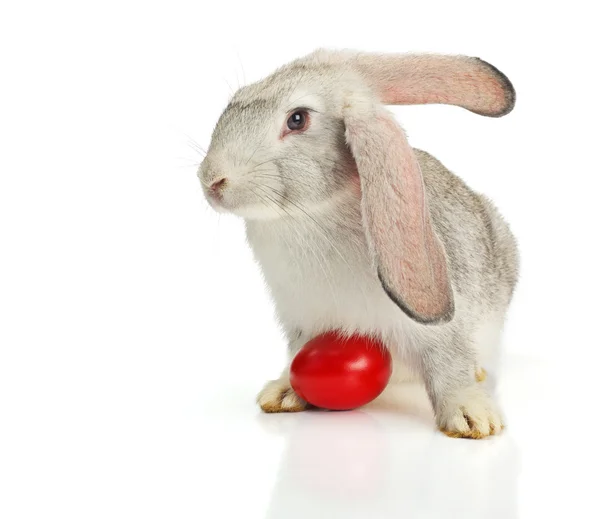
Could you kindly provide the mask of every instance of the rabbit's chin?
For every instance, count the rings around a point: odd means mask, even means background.
[[[256,220],[271,220],[280,218],[286,214],[281,208],[267,206],[263,203],[242,203],[233,201],[222,197],[218,198],[211,196],[206,196],[206,199],[213,210],[222,214],[231,214],[245,219]]]
[[[264,221],[271,220],[276,220],[281,218],[287,216],[283,209],[277,208],[268,208],[263,205],[247,205],[228,210],[223,210],[219,212],[226,212],[242,218],[246,220],[260,220]]]
[[[287,208],[285,209],[278,207],[268,207],[263,204],[243,204],[235,205],[224,202],[219,202],[209,199],[209,205],[217,212],[223,214],[230,214],[248,220],[260,220],[264,221],[269,220],[276,220],[288,216]]]

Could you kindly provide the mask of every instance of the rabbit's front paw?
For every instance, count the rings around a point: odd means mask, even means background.
[[[499,434],[504,427],[502,418],[493,400],[481,387],[473,386],[459,390],[453,397],[447,399],[437,412],[437,420],[440,430],[450,437],[459,438],[479,439]]]
[[[289,380],[283,379],[268,381],[257,397],[257,402],[263,411],[267,413],[296,412],[305,411],[308,404],[298,397],[290,385]]]

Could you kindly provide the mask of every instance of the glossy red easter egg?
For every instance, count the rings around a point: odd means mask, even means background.
[[[299,397],[317,407],[333,410],[350,410],[364,405],[375,399],[385,388],[392,373],[392,360],[389,352],[382,343],[371,338],[356,335],[348,338],[341,337],[335,331],[320,335],[306,343],[293,359],[290,369],[290,379],[292,387]]]

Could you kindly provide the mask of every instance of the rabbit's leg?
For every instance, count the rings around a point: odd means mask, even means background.
[[[495,401],[482,384],[477,383],[485,376],[485,371],[480,368],[475,368],[475,349],[471,346],[472,341],[458,333],[454,333],[448,342],[441,347],[437,340],[426,347],[421,356],[421,363],[423,378],[434,409],[437,424],[441,431],[451,437],[470,438],[477,439],[500,433],[503,427],[503,421]]]
[[[289,362],[278,379],[267,382],[257,397],[257,402],[263,411],[267,413],[294,412],[299,412],[307,409],[308,404],[297,396],[290,384],[289,375],[289,365],[294,356],[301,347],[305,344],[308,339],[299,331],[292,331],[288,346]]]

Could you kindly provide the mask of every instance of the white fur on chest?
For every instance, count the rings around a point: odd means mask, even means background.
[[[370,259],[360,221],[355,214],[349,214],[344,221],[336,217],[319,216],[318,220],[304,219],[247,222],[247,237],[256,259],[260,264],[275,304],[279,320],[287,330],[298,329],[309,335],[317,334],[329,329],[341,329],[349,332],[374,333],[384,336],[397,335],[408,319],[385,294],[377,278],[376,270]]]

